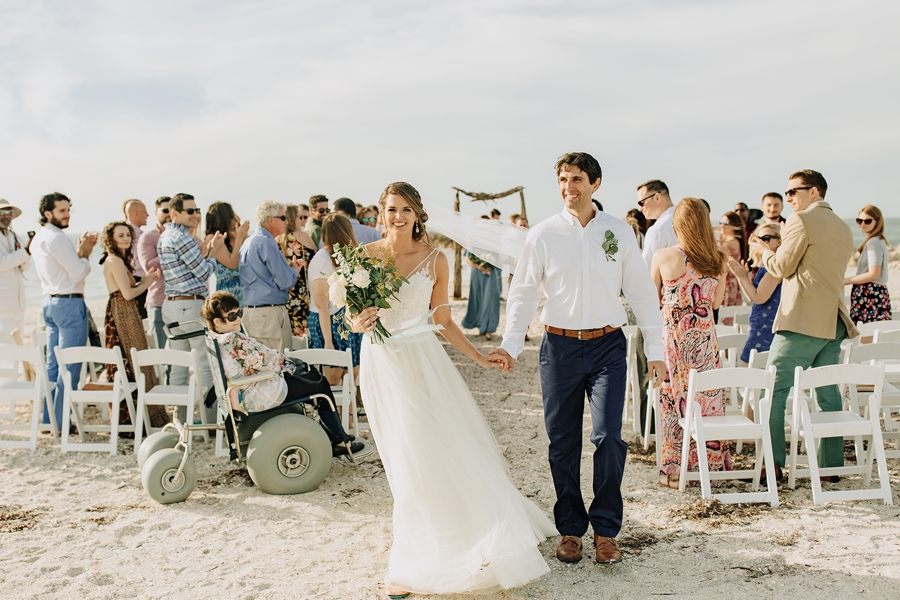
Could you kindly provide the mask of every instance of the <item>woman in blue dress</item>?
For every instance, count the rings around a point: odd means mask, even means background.
[[[214,202],[208,209],[206,216],[206,243],[216,232],[226,234],[226,243],[214,257],[217,261],[215,266],[216,290],[231,293],[243,307],[242,296],[243,289],[239,274],[239,252],[242,245],[247,238],[249,227],[249,221],[244,221],[242,225],[229,202]]]
[[[466,260],[471,267],[470,280],[470,288],[467,312],[461,324],[464,329],[479,328],[479,335],[483,335],[488,340],[492,340],[492,334],[496,332],[499,321],[500,301],[500,291],[502,283],[502,275],[500,269],[466,251]]]
[[[764,266],[760,266],[751,282],[747,263],[743,261],[739,262],[733,258],[729,258],[729,269],[735,276],[745,295],[750,299],[752,307],[749,322],[749,338],[740,356],[741,362],[747,365],[752,348],[762,353],[769,351],[774,336],[773,325],[780,301],[782,280],[768,273]],[[764,243],[770,250],[775,251],[781,244],[781,234],[779,226],[768,224],[757,227],[752,235]],[[753,256],[754,264],[761,264],[760,256]]]

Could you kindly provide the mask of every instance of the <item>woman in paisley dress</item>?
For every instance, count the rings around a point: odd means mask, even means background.
[[[230,204],[225,202],[216,202],[209,206],[206,216],[206,236],[204,244],[209,242],[216,233],[222,233],[226,235],[225,244],[215,256],[216,262],[215,268],[216,284],[216,290],[231,293],[242,306],[242,294],[243,288],[239,274],[239,250],[247,238],[249,229],[249,220],[242,223]]]
[[[503,357],[480,354],[451,318],[448,302],[449,266],[444,254],[429,245],[424,225],[427,219],[418,191],[407,183],[390,184],[379,198],[387,238],[365,246],[370,255],[391,254],[407,280],[389,309],[366,309],[353,318],[354,331],[371,333],[378,318],[393,335],[383,345],[364,335],[360,379],[366,411],[394,499],[393,540],[385,583],[389,597],[405,597],[408,593],[437,594],[480,592],[519,586],[550,572],[537,546],[546,536],[557,535],[554,526],[535,504],[523,497],[509,478],[506,463],[470,391],[435,335],[426,325],[430,314],[446,340],[483,369],[505,365]],[[419,324],[418,334],[406,336],[397,329]]]
[[[774,337],[773,325],[780,301],[782,280],[767,272],[764,266],[760,266],[751,282],[749,267],[745,261],[740,262],[729,256],[729,270],[737,279],[745,295],[750,299],[752,307],[749,319],[749,336],[740,356],[742,363],[746,365],[749,361],[750,352],[754,349],[758,352],[768,352]],[[757,227],[751,237],[758,239],[772,251],[776,251],[781,244],[781,229],[779,225],[765,224]],[[754,264],[761,265],[761,257],[755,254],[752,258]]]
[[[310,293],[307,283],[307,266],[317,250],[305,229],[309,216],[309,208],[305,205],[294,205],[288,204],[285,209],[286,225],[285,233],[276,238],[283,253],[289,263],[295,257],[300,257],[303,266],[299,269],[297,281],[294,287],[289,290],[289,300],[287,306],[291,323],[292,335],[297,337],[306,335],[308,327],[308,317],[310,308]]]
[[[720,221],[719,234],[719,244],[724,253],[731,258],[738,261],[746,261],[748,257],[748,247],[743,220],[736,212],[726,212]],[[738,306],[743,303],[743,299],[740,286],[735,275],[726,271],[726,286],[722,306]],[[729,317],[722,320],[723,325],[733,325],[733,318]]]
[[[131,349],[144,350],[148,348],[146,335],[144,331],[136,299],[160,277],[158,268],[151,268],[138,284],[133,278],[132,230],[130,225],[121,221],[108,224],[100,236],[104,252],[100,260],[109,294],[105,317],[105,347],[110,348],[118,346],[121,351],[127,379],[136,382],[131,353]],[[161,427],[171,420],[164,406],[147,406],[152,427]],[[141,370],[144,375],[147,389],[154,387],[158,382],[155,370],[151,367],[146,367]],[[122,405],[119,415],[119,424],[127,424],[131,421],[127,411]],[[107,380],[112,381],[117,369],[116,365],[106,365]]]
[[[681,464],[683,434],[677,419],[683,418],[686,408],[689,370],[706,371],[720,367],[713,311],[721,305],[725,290],[727,259],[716,243],[706,208],[700,199],[685,198],[677,204],[673,218],[673,226],[679,245],[657,251],[652,261],[651,272],[660,294],[664,324],[663,334],[666,375],[659,391],[662,424],[661,447],[662,462],[659,474],[659,484],[677,489]],[[724,390],[699,393],[698,398],[703,416],[724,416],[725,404]],[[721,441],[708,441],[706,449],[710,470],[731,470],[730,453]],[[697,450],[693,441],[689,456],[689,470],[697,470]]]

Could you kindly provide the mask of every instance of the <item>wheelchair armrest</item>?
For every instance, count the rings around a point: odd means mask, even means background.
[[[279,373],[272,371],[267,371],[265,372],[261,372],[253,375],[231,379],[227,381],[228,388],[240,388],[269,379],[280,376]]]

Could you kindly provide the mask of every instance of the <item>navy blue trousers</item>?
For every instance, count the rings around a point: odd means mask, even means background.
[[[590,524],[597,535],[614,538],[621,529],[623,510],[621,487],[628,445],[622,440],[621,431],[626,379],[626,338],[620,330],[594,340],[584,341],[545,332],[540,351],[540,371],[546,428],[549,438],[549,461],[557,498],[554,510],[556,527],[561,535],[583,536]],[[595,447],[593,455],[593,500],[586,511],[580,484],[584,404],[587,394],[592,422],[591,441]]]

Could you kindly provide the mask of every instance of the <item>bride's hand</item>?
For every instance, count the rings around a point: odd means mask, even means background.
[[[365,309],[352,318],[351,323],[352,325],[351,330],[355,333],[364,333],[374,330],[378,318],[377,311],[377,307],[370,307]]]
[[[476,361],[477,364],[482,367],[487,369],[494,368],[505,369],[506,365],[506,361],[504,357],[499,355],[488,355],[480,354]]]

